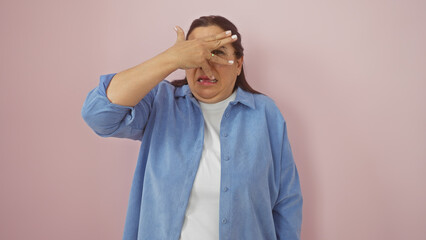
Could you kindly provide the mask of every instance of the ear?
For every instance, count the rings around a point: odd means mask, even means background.
[[[240,75],[242,68],[244,60],[244,56],[242,56],[242,57],[236,60],[237,68],[237,75]]]

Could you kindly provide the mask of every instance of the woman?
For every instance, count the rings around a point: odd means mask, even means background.
[[[105,137],[123,137],[142,141],[131,191],[123,239],[167,239],[196,240],[225,239],[240,240],[283,239],[287,240],[300,239],[302,200],[298,176],[287,135],[286,124],[280,112],[271,99],[253,90],[246,81],[243,69],[243,49],[237,28],[228,20],[219,16],[207,16],[194,20],[185,39],[184,31],[176,26],[177,40],[173,46],[150,60],[122,72],[102,76],[99,86],[90,92],[83,106],[82,115],[89,126],[99,135]],[[185,69],[187,78],[170,83],[162,80],[176,69]]]

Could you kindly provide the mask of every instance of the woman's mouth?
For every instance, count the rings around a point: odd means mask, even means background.
[[[205,76],[200,76],[197,81],[199,84],[204,85],[212,85],[217,83],[217,79],[210,79],[209,77]]]

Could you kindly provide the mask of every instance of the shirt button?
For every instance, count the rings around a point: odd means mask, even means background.
[[[226,224],[227,223],[227,219],[225,218],[223,218],[222,221],[223,224]]]
[[[228,187],[224,187],[223,190],[225,192],[227,192],[229,188]]]
[[[230,159],[230,157],[229,156],[225,156],[225,161],[229,161]]]
[[[225,115],[226,118],[229,118],[230,115],[228,111]]]
[[[229,135],[226,133],[222,133],[223,138],[224,137],[227,137]]]

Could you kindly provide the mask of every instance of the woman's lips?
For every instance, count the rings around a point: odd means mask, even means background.
[[[206,86],[213,85],[217,83],[217,80],[215,79],[210,79],[209,77],[205,76],[200,76],[197,81],[198,84]]]

